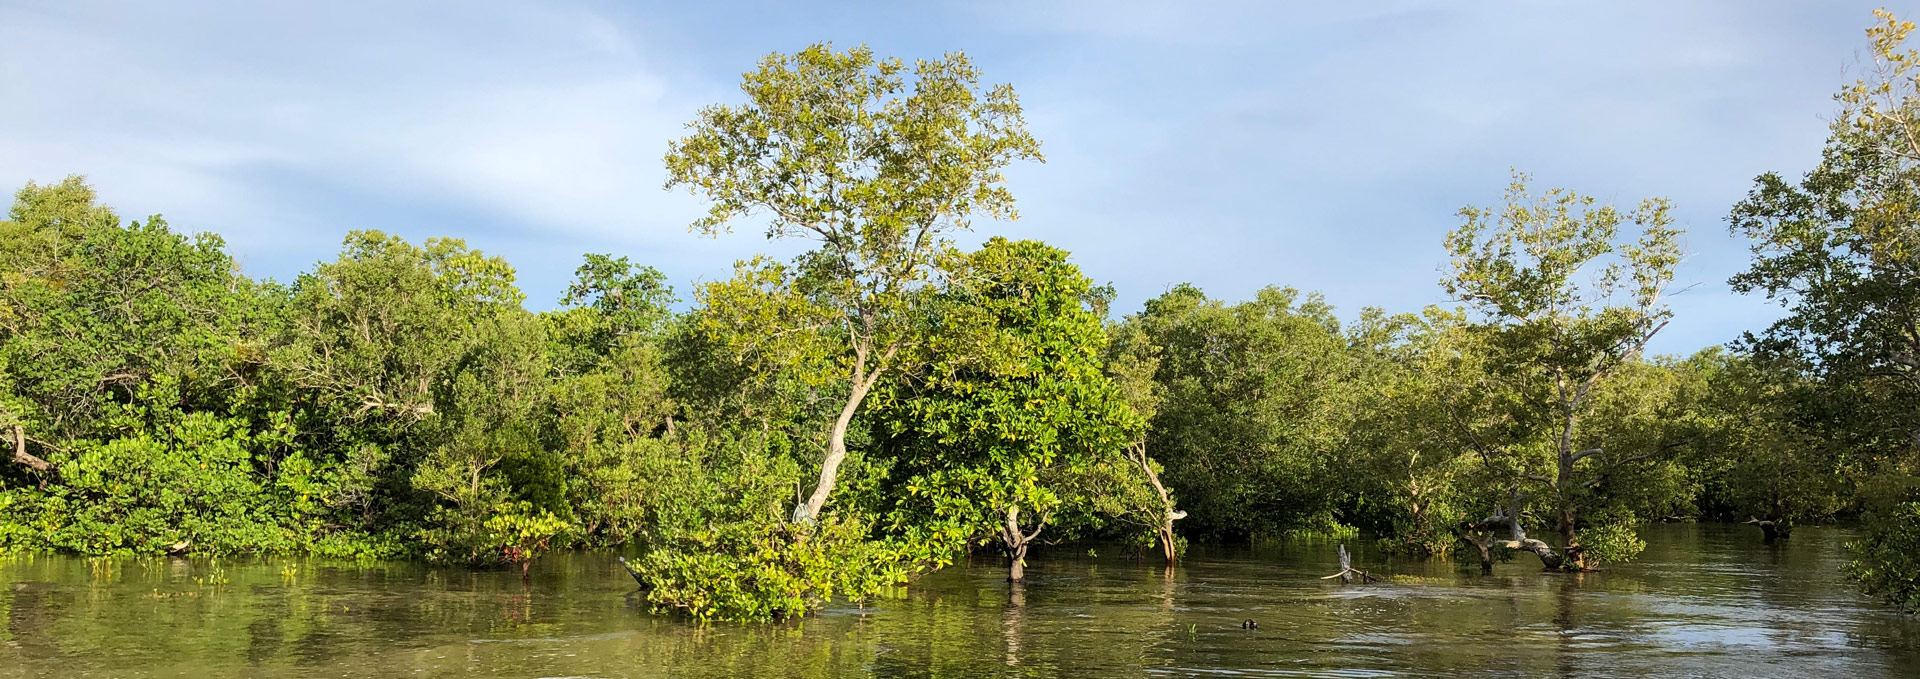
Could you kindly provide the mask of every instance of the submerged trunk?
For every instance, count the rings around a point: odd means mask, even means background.
[[[1364,570],[1353,567],[1351,554],[1346,549],[1343,543],[1338,548],[1338,557],[1341,570],[1337,573],[1321,578],[1326,579],[1339,578],[1343,584],[1352,584],[1356,579],[1362,584],[1367,584],[1379,581]]]
[[[1157,495],[1161,503],[1160,524],[1156,529],[1157,535],[1166,564],[1170,566],[1176,563],[1178,557],[1173,528],[1175,521],[1186,517],[1188,513],[1176,509],[1175,501],[1153,467],[1144,442],[1137,442],[1127,449],[1127,457],[1142,471],[1144,476]]]
[[[624,556],[620,556],[615,560],[623,567],[642,589],[648,589],[648,584],[639,571],[631,564],[627,560]]]
[[[1481,574],[1491,574],[1493,570],[1493,561],[1492,548],[1495,543],[1492,533],[1478,525],[1470,525],[1458,534],[1462,540],[1476,547]]]
[[[1523,540],[1507,542],[1509,548],[1531,552],[1538,556],[1545,570],[1559,570],[1566,566],[1566,560],[1564,556],[1558,553],[1548,544],[1539,540],[1530,538]]]
[[[1562,568],[1579,571],[1588,570],[1584,561],[1584,549],[1578,544],[1576,516],[1571,508],[1563,506],[1559,513],[1558,528],[1564,550],[1564,554],[1560,561],[1560,565],[1548,566],[1548,568]]]
[[[1030,532],[1023,533],[1020,527],[1020,510],[1017,504],[1007,509],[1001,537],[1007,550],[1009,562],[1009,570],[1008,581],[1013,582],[1023,582],[1025,561],[1028,550],[1032,542],[1045,525],[1045,515],[1041,517],[1039,524]]]
[[[1567,565],[1566,557],[1545,542],[1528,536],[1517,515],[1517,510],[1510,511],[1496,506],[1493,515],[1468,526],[1467,540],[1478,547],[1481,553],[1483,572],[1491,572],[1491,560],[1490,547],[1493,542],[1491,532],[1502,527],[1509,529],[1511,538],[1503,543],[1506,548],[1533,553],[1539,558],[1545,570],[1558,570]],[[1477,530],[1479,537],[1473,537]]]

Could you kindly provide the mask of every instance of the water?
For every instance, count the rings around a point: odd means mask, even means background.
[[[1500,566],[1489,578],[1447,563],[1392,562],[1362,549],[1361,564],[1396,576],[1388,583],[1360,587],[1317,579],[1338,569],[1331,542],[1197,550],[1176,573],[1122,554],[1044,553],[1033,558],[1027,586],[1012,589],[995,566],[957,567],[925,577],[897,598],[782,625],[693,624],[651,615],[629,595],[633,583],[608,554],[566,554],[542,559],[526,584],[514,573],[430,569],[410,564],[360,565],[291,560],[237,564],[157,560],[94,561],[45,556],[0,558],[0,677],[961,677],[1030,676],[1473,677],[1920,677],[1920,620],[1900,616],[1856,594],[1839,573],[1844,531],[1802,527],[1785,545],[1765,546],[1751,527],[1669,525],[1644,532],[1650,546],[1639,562],[1585,575],[1541,574],[1530,557]]]

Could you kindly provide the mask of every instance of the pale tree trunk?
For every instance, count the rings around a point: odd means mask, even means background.
[[[856,380],[854,387],[829,433],[828,450],[822,464],[820,477],[812,494],[803,502],[797,505],[791,517],[794,523],[808,523],[818,516],[834,490],[837,479],[837,471],[847,455],[846,434],[855,415],[869,388],[862,380]]]
[[[12,454],[13,461],[23,465],[37,472],[48,472],[55,468],[53,464],[27,452],[27,438],[21,425],[16,424],[11,427],[15,445]]]
[[[1545,570],[1558,570],[1566,564],[1566,558],[1544,541],[1528,537],[1519,519],[1517,509],[1520,504],[1516,498],[1513,511],[1496,506],[1492,515],[1466,527],[1467,531],[1462,537],[1479,549],[1483,574],[1491,571],[1492,562],[1490,548],[1493,543],[1491,532],[1500,527],[1509,528],[1511,538],[1503,544],[1507,548],[1534,553],[1540,560]]]
[[[1544,570],[1561,570],[1566,564],[1566,557],[1558,553],[1547,542],[1527,537],[1516,519],[1513,524],[1514,539],[1509,541],[1506,546],[1510,548],[1533,553],[1539,558]]]
[[[1321,580],[1339,578],[1343,584],[1350,584],[1357,579],[1364,585],[1379,581],[1366,571],[1352,567],[1352,554],[1346,550],[1345,545],[1341,544],[1338,549],[1338,556],[1341,569],[1338,573],[1322,577]]]
[[[868,360],[870,345],[862,342],[855,345],[856,360],[852,369],[851,390],[829,433],[828,450],[822,464],[820,477],[812,494],[804,501],[797,504],[790,519],[796,523],[810,523],[819,516],[836,486],[838,468],[847,456],[846,435],[851,423],[864,399],[899,348],[898,344],[890,345],[869,371]]]
[[[1044,527],[1046,520],[1044,514],[1032,532],[1023,533],[1020,527],[1020,510],[1018,505],[1012,505],[1007,510],[1001,536],[1008,553],[1009,563],[1008,581],[1017,583],[1024,581],[1024,562],[1030,545]]]
[[[1152,467],[1144,442],[1138,442],[1127,449],[1127,457],[1139,468],[1159,498],[1161,505],[1158,524],[1156,531],[1166,564],[1170,566],[1176,563],[1178,557],[1175,543],[1174,522],[1187,516],[1186,512],[1175,509],[1175,503],[1169,491]]]

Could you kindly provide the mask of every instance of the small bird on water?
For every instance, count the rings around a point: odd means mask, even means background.
[[[1241,623],[1241,629],[1253,630],[1258,629],[1257,623],[1251,619],[1247,619]]]

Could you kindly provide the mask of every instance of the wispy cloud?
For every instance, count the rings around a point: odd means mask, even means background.
[[[288,211],[248,200],[268,177],[296,177],[346,192],[331,198],[455,205],[539,232],[630,245],[672,236],[657,229],[635,229],[636,215],[685,220],[693,206],[659,191],[662,146],[703,98],[719,96],[697,84],[674,83],[640,58],[630,35],[591,10],[510,3],[457,3],[395,14],[382,4],[287,12],[258,5],[81,7],[62,5],[0,10],[0,44],[6,45],[8,107],[0,111],[6,129],[34,132],[7,144],[14,152],[0,158],[0,175],[49,179],[71,172],[89,172],[119,205],[193,216],[197,226],[223,231],[244,248],[266,254],[283,247],[314,257],[314,240],[332,240],[348,224],[307,224],[315,239],[264,230],[264,219],[284,228]]]

